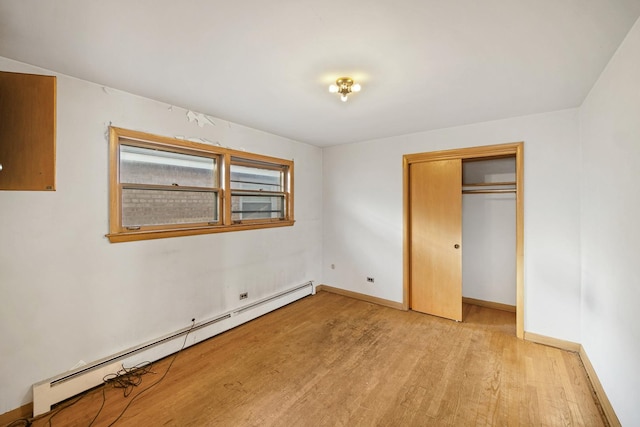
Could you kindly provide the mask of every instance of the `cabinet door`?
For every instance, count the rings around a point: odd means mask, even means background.
[[[461,159],[412,163],[409,170],[410,203],[410,306],[414,310],[459,321],[462,320],[462,253],[460,246],[462,234],[462,197],[461,188],[462,182]]]
[[[56,81],[55,76],[46,76],[5,72],[0,72],[0,166],[0,190],[55,190],[55,185]]]

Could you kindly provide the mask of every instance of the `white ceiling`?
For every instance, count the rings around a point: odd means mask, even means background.
[[[0,0],[0,56],[10,58],[319,146],[327,146],[579,106],[640,13],[640,0],[354,0],[350,1],[268,0],[219,1],[215,0]],[[344,103],[326,87],[342,75],[354,77],[364,88]]]

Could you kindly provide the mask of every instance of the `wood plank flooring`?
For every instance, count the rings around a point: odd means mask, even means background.
[[[326,292],[320,292],[181,352],[162,381],[149,388],[161,378],[173,357],[155,363],[140,385],[125,399],[121,389],[100,387],[85,394],[79,401],[68,407],[63,404],[34,421],[33,426],[108,426],[128,407],[115,424],[119,426],[534,426],[605,426],[583,366],[577,354],[516,339],[515,334],[515,314],[471,305],[464,305],[464,322],[460,323],[414,312],[405,312]]]

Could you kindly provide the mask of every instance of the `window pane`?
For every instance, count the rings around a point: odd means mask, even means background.
[[[261,196],[253,195],[249,196],[243,195],[232,195],[232,220],[261,219],[273,219],[284,218],[284,196]]]
[[[132,189],[122,188],[122,227],[134,226],[216,222],[218,221],[218,197],[217,192],[178,191],[147,189]]]
[[[188,186],[203,187],[217,187],[215,179],[215,159],[211,158],[157,150],[121,145],[120,150],[120,182],[127,183]]]
[[[277,170],[260,168],[235,165],[232,164],[230,169],[231,175],[231,189],[256,190],[282,192],[282,170]]]

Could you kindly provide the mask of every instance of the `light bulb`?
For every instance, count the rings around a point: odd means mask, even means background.
[[[352,85],[351,90],[354,92],[358,92],[362,89],[361,88],[360,84],[355,83],[357,84]]]
[[[346,94],[342,94],[341,96],[341,100],[342,102],[346,102],[347,100],[347,96]]]
[[[332,83],[329,87],[329,92],[332,93],[337,93],[339,89],[337,85],[333,84]]]

